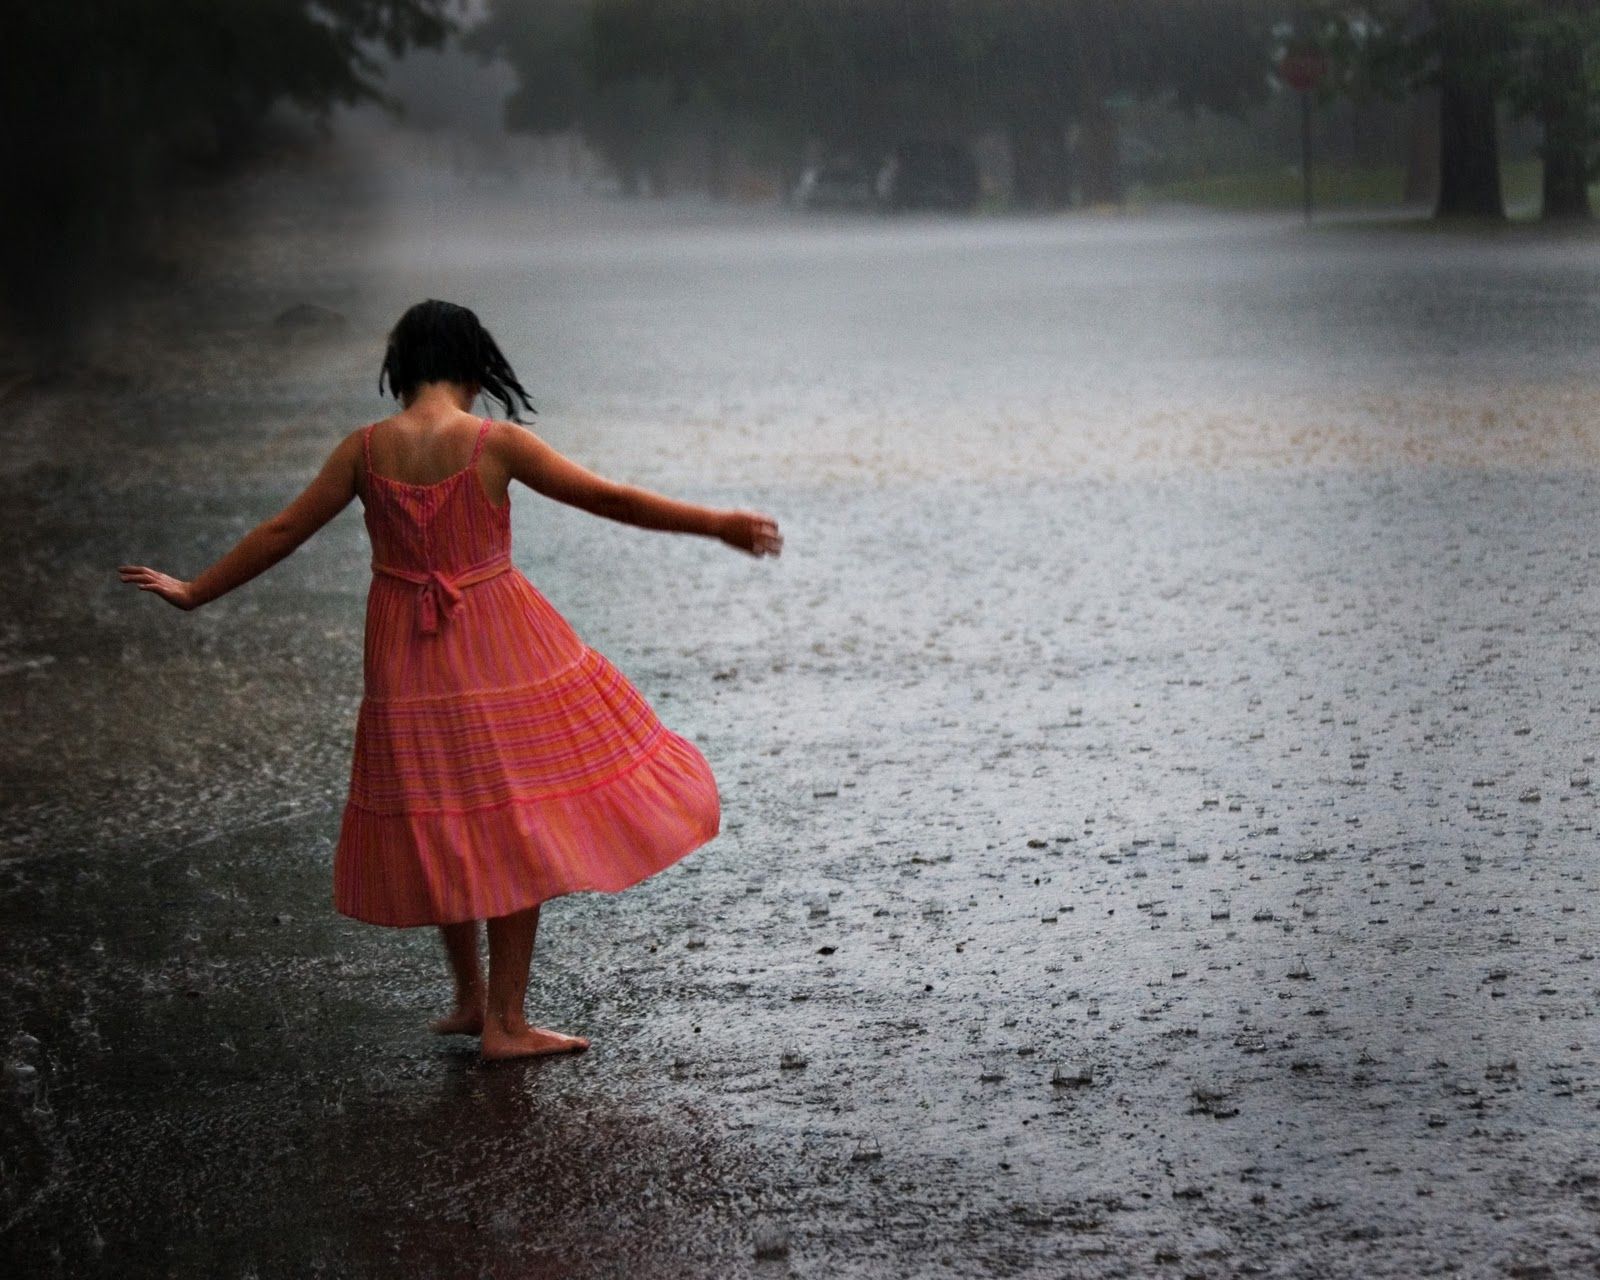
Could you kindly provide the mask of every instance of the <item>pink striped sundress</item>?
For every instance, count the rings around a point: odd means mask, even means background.
[[[374,554],[365,620],[363,696],[358,715],[349,790],[334,858],[334,902],[338,913],[366,922],[399,927],[458,922],[509,914],[576,890],[618,891],[662,870],[719,833],[720,805],[716,782],[704,757],[689,741],[666,729],[642,695],[607,659],[586,644],[510,560],[510,502],[491,503],[476,470],[490,422],[484,420],[466,467],[436,484],[415,484],[375,475],[371,465],[371,425],[363,432],[365,522]]]

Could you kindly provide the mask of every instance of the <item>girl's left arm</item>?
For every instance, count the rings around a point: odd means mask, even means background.
[[[356,465],[361,449],[359,430],[350,434],[332,451],[319,473],[293,502],[246,534],[235,547],[191,581],[184,581],[145,566],[126,564],[118,566],[122,580],[154,592],[177,607],[190,610],[214,600],[265,571],[294,550],[342,510],[356,494]]]

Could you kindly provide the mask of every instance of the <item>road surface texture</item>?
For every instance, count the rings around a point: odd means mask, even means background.
[[[422,174],[375,199],[320,177],[263,179],[180,281],[116,308],[73,376],[5,385],[7,609],[0,623],[4,1056],[0,1256],[11,1275],[654,1277],[1574,1277],[1600,1268],[1600,1106],[1596,463],[1600,461],[1600,265],[1590,240],[1195,215],[880,221],[594,200]],[[531,389],[544,438],[596,470],[693,500],[770,510],[787,537],[780,561],[605,523],[517,491],[516,563],[711,761],[723,789],[723,835],[634,890],[558,899],[543,910],[528,1008],[536,1021],[593,1037],[587,1054],[493,1068],[425,1031],[450,994],[436,935],[363,926],[332,912],[330,869],[358,708],[368,555],[358,502],[268,575],[189,615],[117,581],[122,561],[192,576],[300,490],[342,435],[390,411],[375,390],[383,334],[406,304],[433,295],[474,306]],[[299,302],[345,317],[322,330],[274,322]]]

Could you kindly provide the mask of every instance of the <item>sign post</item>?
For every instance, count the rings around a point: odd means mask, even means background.
[[[1301,97],[1301,138],[1304,218],[1307,223],[1311,223],[1313,208],[1312,168],[1312,96],[1327,74],[1327,60],[1319,51],[1309,47],[1288,49],[1280,59],[1277,69],[1278,78]]]

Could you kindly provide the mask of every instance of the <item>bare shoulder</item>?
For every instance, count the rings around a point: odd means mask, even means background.
[[[365,423],[349,431],[339,442],[334,451],[336,456],[359,459],[364,456],[365,446],[365,439],[370,432],[388,419]]]
[[[558,455],[545,441],[527,426],[506,420],[490,419],[490,430],[485,434],[484,449],[503,461],[510,473],[521,478],[523,473],[537,468]]]
[[[543,443],[533,430],[525,424],[499,419],[489,419],[491,429],[486,437],[486,443],[498,443],[504,446],[513,447],[530,439]]]
[[[353,462],[361,456],[363,451],[363,437],[367,429],[366,424],[350,431],[335,445],[330,454],[330,460],[336,460]]]
[[[491,420],[491,429],[486,438],[486,445],[502,463],[510,476],[545,496],[592,511],[599,503],[612,500],[619,486],[587,469],[563,454],[526,426],[506,421]]]

